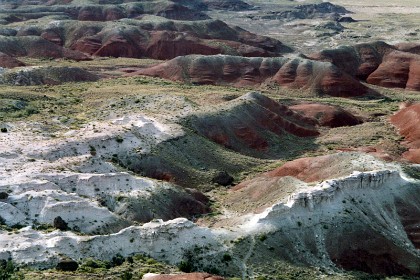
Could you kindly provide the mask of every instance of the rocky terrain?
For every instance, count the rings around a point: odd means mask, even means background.
[[[419,8],[412,0],[404,0],[396,6],[373,1],[369,5],[360,1],[341,1],[176,0],[168,1],[102,0],[6,0],[0,3],[0,278],[9,279],[301,279],[417,279],[420,275],[420,46],[417,36]]]

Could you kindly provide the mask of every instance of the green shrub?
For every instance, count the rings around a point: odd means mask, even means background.
[[[121,276],[121,280],[131,280],[133,278],[133,274],[129,271],[124,271],[124,272]]]
[[[106,270],[111,268],[111,266],[110,262],[92,259],[93,258],[87,258],[82,264],[79,268],[79,270],[89,272],[93,272],[95,268],[96,269]]]
[[[224,262],[228,262],[232,260],[232,257],[228,254],[227,253],[223,255],[222,260]]]
[[[125,260],[125,258],[119,254],[115,255],[112,259],[111,264],[112,262],[112,266],[119,266],[123,264]]]
[[[23,274],[19,273],[19,268],[16,266],[14,264],[11,260],[5,261],[7,260],[0,260],[0,280],[13,280],[24,279],[24,278]]]
[[[259,236],[259,240],[262,242],[266,240],[267,239],[267,235],[266,234],[262,234]]]
[[[178,264],[178,269],[183,272],[188,272],[186,273],[192,272],[193,268],[193,264],[192,266],[191,262],[185,261],[184,260],[182,261]]]

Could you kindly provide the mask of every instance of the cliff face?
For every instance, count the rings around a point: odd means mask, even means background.
[[[216,266],[224,253],[230,253],[247,248],[256,255],[265,254],[276,254],[285,259],[297,263],[313,265],[329,268],[338,267],[391,275],[403,273],[417,275],[420,271],[420,255],[417,249],[419,242],[413,236],[415,225],[410,217],[420,214],[416,201],[420,201],[420,190],[418,182],[405,180],[396,169],[391,168],[369,172],[358,172],[346,177],[326,181],[297,191],[291,195],[286,202],[276,204],[259,214],[247,215],[244,222],[227,230],[201,227],[185,219],[177,219],[165,222],[153,221],[142,226],[132,226],[110,235],[86,237],[58,231],[50,233],[41,233],[28,228],[12,237],[2,233],[0,244],[0,257],[11,256],[19,262],[45,267],[57,262],[61,253],[74,259],[88,257],[103,259],[110,259],[117,251],[126,256],[138,252],[148,253],[155,258],[175,264],[184,259],[186,252],[195,250],[198,263]],[[226,272],[241,271],[242,275],[248,275],[243,265],[254,260],[250,256],[246,258],[240,255],[234,258],[233,264],[225,268]],[[266,237],[262,242],[255,239],[262,234]],[[207,248],[204,252],[195,248]],[[409,199],[412,203],[401,203]]]
[[[253,228],[267,228],[273,235],[268,242],[293,245],[285,247],[289,250],[287,256],[291,261],[314,265],[334,265],[347,269],[355,269],[371,273],[388,274],[418,274],[420,269],[419,262],[420,255],[417,249],[419,245],[413,230],[417,224],[412,219],[414,213],[419,213],[418,208],[411,203],[400,203],[404,201],[418,201],[420,194],[419,185],[404,180],[399,172],[395,170],[382,170],[370,172],[358,172],[343,178],[325,181],[315,186],[291,195],[286,203],[277,204],[265,211],[253,226]]]

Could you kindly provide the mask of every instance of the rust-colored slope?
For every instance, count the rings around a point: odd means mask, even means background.
[[[40,37],[31,36],[15,37],[10,37],[0,36],[0,51],[10,56],[15,57],[39,57],[62,58],[66,58],[76,60],[78,61],[83,60],[88,60],[91,58],[85,54],[78,51],[71,50],[67,48],[57,45],[44,39]]]
[[[357,44],[353,46],[343,46],[336,49],[328,49],[308,56],[311,58],[317,60],[330,62],[345,72],[360,79],[364,80],[379,67],[382,62],[382,57],[386,54],[396,49],[394,47],[383,42],[372,42],[374,43],[361,44]]]
[[[324,50],[310,56],[312,59],[330,62],[346,73],[352,76],[368,82],[368,83],[380,86],[394,88],[401,88],[420,91],[420,63],[419,46],[415,44],[401,44],[396,46],[392,46],[382,42],[375,42],[367,44],[359,44],[352,46],[341,47],[336,49]]]
[[[398,88],[402,88],[419,91],[420,89],[420,55],[398,51],[393,51],[383,56],[383,62],[379,66],[367,79],[368,83],[385,87]]]
[[[298,105],[290,106],[289,108],[300,113],[305,116],[312,118],[317,119],[320,126],[334,127],[349,126],[353,126],[362,123],[362,120],[349,112],[337,106],[315,103],[303,103]]]
[[[12,68],[21,66],[25,66],[26,65],[22,62],[8,55],[1,52],[0,53],[0,67],[7,68]]]
[[[253,58],[248,58],[233,56],[204,56],[192,55],[190,56],[178,57],[167,62],[146,69],[142,69],[128,75],[145,75],[163,78],[173,80],[201,84],[231,84],[237,86],[256,86],[266,82],[273,82],[286,87],[295,88],[310,89],[320,94],[327,94],[332,96],[347,97],[363,95],[367,92],[367,88],[349,75],[340,70],[330,63],[314,61],[300,58],[263,58],[259,57]]]
[[[400,134],[406,138],[404,143],[408,148],[409,150],[403,154],[403,157],[408,160],[415,163],[420,163],[420,102],[409,106],[402,109],[390,118],[391,123],[395,125],[399,131]]]
[[[241,56],[276,56],[293,50],[274,39],[257,35],[236,27],[232,27],[219,20],[191,21],[175,21],[154,17],[147,17],[142,20],[127,20],[127,22],[121,22],[119,28],[115,27],[115,23],[109,22],[87,22],[67,21],[60,26],[50,26],[37,32],[44,38],[56,44],[64,45],[74,50],[97,56],[132,57],[136,58],[147,57],[158,59],[170,59],[181,55],[196,54],[210,55],[215,54],[233,54]]]
[[[250,93],[242,97],[231,101],[226,104],[226,105],[210,111],[191,116],[186,119],[186,123],[193,128],[196,132],[213,141],[225,147],[245,154],[257,156],[265,156],[277,154],[275,151],[279,149],[279,145],[286,146],[291,146],[295,138],[303,138],[317,136],[319,133],[315,126],[317,122],[313,119],[305,117],[291,110],[286,106],[280,104],[269,98],[257,93]]]

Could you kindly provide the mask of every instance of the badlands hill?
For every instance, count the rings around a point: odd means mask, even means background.
[[[252,86],[270,82],[283,86],[294,88],[310,89],[317,93],[343,97],[356,96],[365,94],[368,90],[365,86],[361,84],[355,79],[330,63],[318,62],[300,58],[248,58],[233,56],[222,56],[193,56],[179,57],[159,65],[132,73],[129,75],[145,75],[164,78],[176,81],[180,81],[197,84],[218,84],[222,85],[231,84],[238,86]]]
[[[298,1],[220,0],[34,0],[0,1],[0,275],[6,279],[246,279],[417,279],[420,275],[420,144],[420,89],[418,21],[419,9],[411,0],[400,1],[397,7],[373,0],[367,8],[365,1],[336,0],[332,3],[315,0]]]
[[[414,53],[399,51],[394,47],[381,42],[351,46],[347,46],[332,50],[326,50],[310,55],[310,59],[298,57],[294,58],[284,58],[248,59],[240,57],[203,57],[197,56],[181,57],[147,69],[143,69],[131,74],[147,75],[192,83],[231,84],[239,86],[260,84],[268,81],[294,88],[311,88],[318,93],[344,97],[362,95],[369,91],[359,81],[364,81],[370,84],[393,88],[397,87],[416,91],[420,90],[419,69],[420,56]]]

